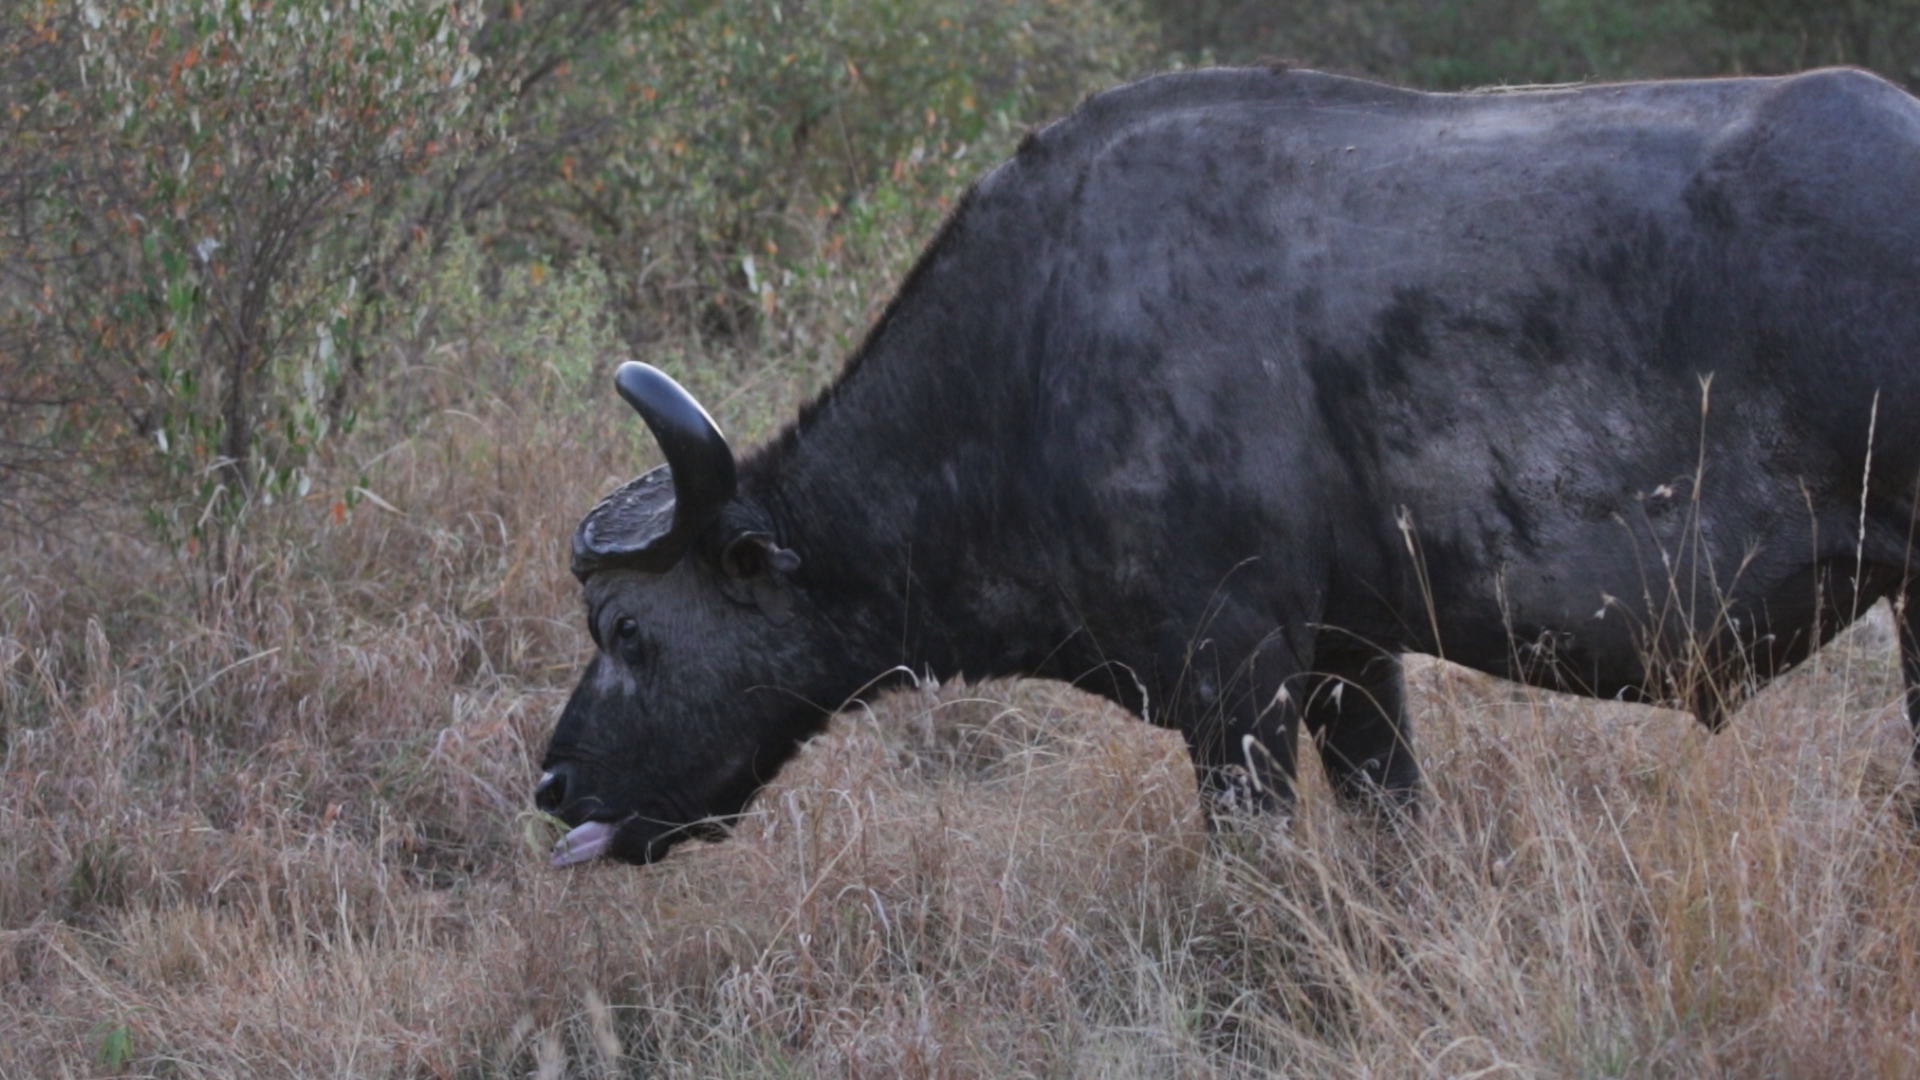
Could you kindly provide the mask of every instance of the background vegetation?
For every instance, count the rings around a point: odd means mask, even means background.
[[[1267,57],[1441,90],[1481,85],[1735,74],[1775,74],[1823,65],[1848,64],[1868,67],[1900,83],[1920,79],[1920,3],[1908,0],[1370,0],[1321,4],[1292,0],[1145,0],[1163,30],[1163,43],[1187,56],[1207,55],[1222,61],[1248,62]]]
[[[1874,622],[1738,716],[1734,733],[1710,740],[1673,715],[1524,694],[1434,663],[1418,680],[1437,813],[1410,844],[1340,818],[1311,783],[1295,831],[1243,859],[1204,854],[1188,772],[1174,741],[1055,686],[959,688],[893,698],[842,722],[763,800],[738,839],[647,870],[545,871],[546,826],[524,813],[539,743],[586,647],[562,550],[577,515],[655,452],[603,385],[617,360],[642,355],[686,380],[742,445],[766,436],[838,367],[963,186],[1087,92],[1164,66],[1271,58],[1431,87],[1777,70],[1841,61],[1920,81],[1920,1],[1361,0],[1314,4],[1089,0],[129,0],[18,0],[0,15],[0,948],[0,1075],[348,1075],[1913,1075],[1920,941],[1913,838],[1894,768],[1906,748],[1885,626]]]

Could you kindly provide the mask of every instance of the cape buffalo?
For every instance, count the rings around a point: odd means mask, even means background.
[[[721,829],[849,696],[881,678],[1034,676],[1073,681],[1185,736],[1210,810],[1287,801],[1302,723],[1337,791],[1360,804],[1409,804],[1419,787],[1398,654],[1416,650],[1539,686],[1683,706],[1714,727],[1728,708],[1884,596],[1895,600],[1910,716],[1920,716],[1920,612],[1907,602],[1920,473],[1920,102],[1868,73],[1834,69],[1792,76],[1432,95],[1305,71],[1242,69],[1166,75],[1103,93],[1026,141],[961,202],[840,377],[777,437],[738,462],[702,408],[658,371],[626,364],[616,385],[656,434],[668,461],[594,506],[572,539],[596,654],[558,720],[535,799],[572,826],[554,861],[657,859],[684,836]]]

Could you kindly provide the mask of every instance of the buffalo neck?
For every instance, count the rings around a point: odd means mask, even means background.
[[[1035,324],[1044,323],[1044,260],[1013,261],[990,239],[1011,211],[975,194],[961,206],[844,372],[788,429],[743,464],[742,492],[774,520],[780,539],[802,555],[797,581],[836,638],[851,686],[820,689],[845,693],[890,668],[943,678],[1034,674],[1072,630],[1062,612],[1059,555],[1068,539],[1050,516],[1035,461]]]

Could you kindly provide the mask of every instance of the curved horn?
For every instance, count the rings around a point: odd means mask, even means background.
[[[630,361],[622,364],[615,376],[616,391],[638,412],[661,446],[667,462],[601,500],[580,523],[573,538],[572,572],[582,581],[597,570],[621,568],[663,572],[675,565],[699,532],[715,519],[737,488],[734,457],[722,433],[701,405],[671,378],[649,365]]]
[[[621,397],[638,412],[660,444],[669,467],[673,470],[676,505],[675,532],[685,526],[706,524],[734,494],[737,484],[735,461],[727,441],[705,409],[669,376],[646,364],[628,360],[616,371],[615,386]]]

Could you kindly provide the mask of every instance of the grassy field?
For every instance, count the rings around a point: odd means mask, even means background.
[[[596,495],[641,467],[645,437],[612,401],[543,385],[455,399],[385,445],[366,435],[306,501],[262,513],[222,574],[104,524],[97,534],[9,544],[0,583],[0,1077],[1202,1076],[1920,1076],[1920,836],[1910,822],[1893,645],[1884,610],[1753,702],[1717,737],[1678,713],[1533,693],[1434,661],[1414,666],[1414,708],[1433,789],[1424,821],[1395,835],[1339,813],[1311,767],[1295,821],[1210,851],[1179,740],[1056,684],[949,686],[884,696],[845,715],[762,797],[731,841],[683,849],[659,867],[546,868],[551,830],[527,811],[541,743],[588,645],[562,551],[569,528]],[[760,436],[820,377],[817,364],[734,361],[726,386],[703,387],[729,429]],[[399,376],[429,403],[447,372],[427,365]]]

